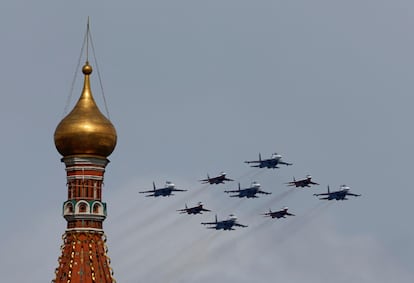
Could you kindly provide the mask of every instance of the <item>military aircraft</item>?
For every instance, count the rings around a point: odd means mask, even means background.
[[[273,153],[269,159],[263,159],[262,160],[261,155],[259,152],[259,160],[245,161],[245,163],[249,164],[253,163],[257,165],[251,165],[251,167],[266,168],[272,169],[279,168],[277,165],[280,165],[278,164],[289,166],[294,164],[282,161],[282,157],[280,154],[274,153]]]
[[[186,203],[184,209],[176,210],[178,211],[182,214],[186,213],[189,214],[202,214],[203,210],[204,211],[208,212],[212,210],[210,210],[203,208],[203,205],[200,201],[197,206],[192,207],[188,208]]]
[[[209,174],[207,174],[207,179],[198,180],[204,184],[217,184],[224,183],[226,181],[235,181],[226,177],[226,173],[225,172],[221,172],[218,176],[210,178]]]
[[[341,185],[339,190],[331,192],[330,189],[329,184],[328,186],[328,191],[327,193],[313,194],[316,196],[326,196],[318,199],[323,200],[346,200],[348,199],[347,196],[353,196],[357,197],[362,195],[359,194],[354,194],[349,192],[351,188],[345,185]]]
[[[279,219],[280,218],[286,218],[286,216],[295,216],[295,215],[288,212],[288,207],[284,207],[284,208],[278,211],[274,211],[274,212],[269,209],[269,212],[261,214],[264,215],[266,217],[270,217]]]
[[[318,183],[314,182],[311,179],[313,178],[309,175],[307,175],[306,178],[298,180],[295,179],[295,177],[293,177],[293,181],[291,182],[285,183],[289,186],[302,187],[302,188],[307,187],[311,187],[311,185],[319,185]]]
[[[272,193],[263,191],[260,189],[261,185],[260,184],[256,182],[252,182],[250,187],[243,189],[241,189],[240,184],[239,182],[238,185],[238,190],[226,190],[223,192],[228,193],[238,193],[234,195],[230,195],[230,197],[237,197],[241,198],[245,197],[250,198],[257,198],[256,194],[263,194],[268,195]]]
[[[230,214],[228,218],[226,220],[218,221],[217,218],[217,214],[215,217],[215,221],[213,222],[203,222],[200,224],[205,225],[213,225],[215,226],[206,227],[209,229],[221,230],[219,229],[227,230],[236,230],[232,227],[236,226],[237,227],[249,227],[246,225],[240,224],[237,222],[237,218],[235,215],[231,214]]]
[[[164,196],[162,197],[174,195],[172,192],[181,191],[179,192],[186,191],[188,190],[181,189],[177,189],[173,183],[169,181],[166,181],[165,187],[161,188],[156,188],[155,182],[153,182],[153,190],[143,191],[138,192],[141,193],[152,193],[148,195],[145,196],[147,197],[149,197],[154,196],[152,197]]]

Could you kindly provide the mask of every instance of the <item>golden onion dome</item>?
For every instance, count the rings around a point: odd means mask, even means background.
[[[116,131],[112,123],[101,113],[94,100],[90,87],[90,75],[92,72],[92,68],[87,61],[82,70],[85,77],[83,91],[77,103],[73,109],[57,126],[54,135],[54,139],[55,145],[59,153],[64,157],[72,155],[94,155],[104,157],[109,156],[113,151],[116,145],[117,139]]]

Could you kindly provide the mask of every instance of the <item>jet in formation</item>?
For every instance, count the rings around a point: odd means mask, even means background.
[[[152,197],[164,196],[162,197],[174,195],[172,192],[181,192],[186,191],[188,190],[181,189],[177,189],[173,183],[169,181],[168,180],[163,188],[156,188],[155,182],[153,182],[153,190],[141,191],[138,193],[149,193],[151,194],[145,196],[148,197]]]
[[[178,211],[182,214],[188,213],[186,214],[202,214],[203,211],[209,212],[212,211],[204,208],[202,203],[200,201],[197,206],[192,207],[188,208],[186,203],[184,209],[176,210]]]
[[[256,182],[252,182],[250,187],[242,189],[241,190],[240,183],[238,185],[238,190],[226,190],[223,192],[228,193],[236,193],[238,194],[230,195],[230,197],[235,197],[244,198],[242,197],[251,198],[257,198],[256,194],[263,194],[268,195],[272,193],[263,191],[260,189],[261,185],[260,184]]]
[[[246,162],[244,163],[250,164],[254,164],[256,165],[251,165],[251,167],[263,168],[267,168],[272,169],[279,168],[278,166],[279,164],[289,166],[294,164],[282,161],[282,157],[280,154],[274,153],[273,153],[269,159],[263,159],[262,160],[261,155],[259,152],[259,160],[244,161]]]
[[[306,178],[298,180],[295,179],[295,177],[293,177],[293,181],[286,183],[288,186],[303,187],[301,188],[307,187],[311,187],[311,185],[319,185],[318,183],[314,182],[311,179],[313,178],[309,175],[307,175]]]
[[[345,185],[341,185],[339,190],[337,191],[330,191],[330,188],[328,184],[328,191],[327,193],[313,194],[316,196],[325,196],[321,198],[318,199],[323,200],[346,200],[348,199],[347,196],[353,196],[357,197],[362,195],[359,194],[356,194],[350,193],[350,187],[349,187]]]
[[[235,215],[231,214],[230,214],[228,218],[225,220],[218,221],[217,218],[217,214],[215,217],[215,221],[213,222],[203,222],[200,224],[205,225],[214,225],[212,226],[207,227],[208,229],[223,230],[235,230],[234,227],[249,227],[246,225],[244,225],[237,222],[237,218]]]
[[[210,178],[209,174],[207,174],[207,179],[198,180],[204,184],[218,184],[223,183],[223,185],[225,181],[235,181],[226,177],[226,173],[225,172],[221,172],[218,176]]]
[[[286,216],[295,216],[295,215],[288,212],[288,207],[284,207],[284,208],[278,211],[273,211],[270,209],[268,210],[270,211],[262,214],[263,215],[266,217],[270,217],[279,219],[280,218],[286,218]]]

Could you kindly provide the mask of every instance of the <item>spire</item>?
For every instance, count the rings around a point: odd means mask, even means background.
[[[86,40],[86,61],[82,69],[84,76],[84,86],[80,97],[77,103],[70,113],[59,123],[55,131],[54,138],[56,148],[62,156],[79,155],[95,155],[103,157],[109,156],[115,148],[117,139],[116,131],[110,120],[103,115],[99,109],[93,97],[90,85],[90,77],[93,70],[88,61],[89,37],[90,39],[89,28],[89,20],[88,18]]]
[[[89,17],[89,15],[87,19],[87,23],[86,40],[86,63],[88,63],[89,59],[89,44],[90,32]]]
[[[67,222],[67,228],[62,238],[61,255],[58,260],[58,266],[55,271],[55,278],[52,283],[116,283],[110,264],[110,260],[107,254],[106,237],[103,230],[103,223],[107,216],[107,206],[102,197],[104,177],[106,167],[109,162],[107,158],[115,148],[117,139],[116,131],[109,119],[102,114],[97,105],[92,94],[90,80],[93,69],[89,63],[88,56],[90,34],[88,17],[86,37],[82,49],[86,46],[86,61],[82,68],[82,72],[84,76],[84,82],[81,94],[76,104],[68,115],[62,119],[56,128],[54,135],[55,146],[63,157],[61,161],[65,163],[67,194],[67,200],[63,203],[62,212],[63,216]],[[79,63],[76,69],[80,69]]]

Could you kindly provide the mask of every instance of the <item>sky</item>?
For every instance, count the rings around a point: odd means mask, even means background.
[[[77,68],[88,16],[103,89],[102,93],[93,59],[92,92],[101,110],[105,113],[105,99],[118,136],[118,142],[106,170],[103,201],[107,203],[108,215],[104,225],[114,277],[118,282],[258,282],[281,281],[289,283],[304,282],[413,282],[414,227],[411,223],[413,191],[411,187],[414,134],[412,130],[414,94],[413,1],[350,0],[210,1],[53,1],[49,0],[29,1],[14,0],[0,3],[0,33],[2,40],[0,56],[0,103],[2,200],[0,219],[0,272],[4,281],[11,282],[49,282],[53,279],[66,222],[62,216],[62,204],[67,198],[65,169],[53,141],[54,129],[64,116],[68,99],[70,110],[80,95],[83,77]],[[342,183],[363,196],[342,202],[320,202],[313,194],[325,192],[327,185],[337,189]],[[249,186],[252,181],[257,181],[273,195],[252,199],[230,198],[223,190]],[[294,165],[274,170],[251,168],[242,161],[270,156],[275,151]],[[147,198],[137,192],[151,188],[153,180],[160,187],[168,180],[187,191],[168,198]],[[231,213],[237,214],[239,222],[249,226],[233,231],[207,230],[200,222],[226,218]],[[289,189],[285,183],[309,174],[321,185],[309,189]],[[208,187],[197,181],[223,171],[237,182]],[[201,201],[214,212],[193,216],[179,214],[176,210]],[[276,220],[265,218],[259,214],[286,206],[297,216]]]

